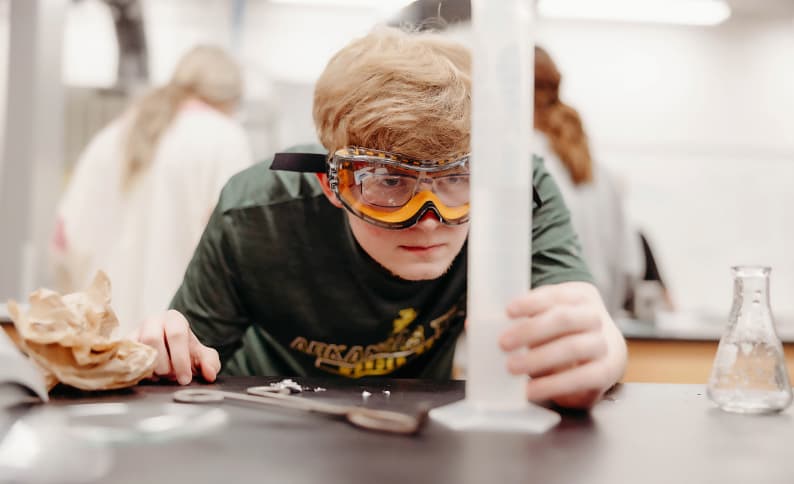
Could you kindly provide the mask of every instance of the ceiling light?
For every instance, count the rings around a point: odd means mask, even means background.
[[[636,22],[676,24],[709,26],[718,24],[729,18],[731,14],[730,7],[722,0],[604,0],[600,1],[592,0],[538,0],[538,10],[541,16],[552,18],[572,18]]]

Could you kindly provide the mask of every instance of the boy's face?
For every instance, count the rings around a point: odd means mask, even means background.
[[[428,212],[414,225],[408,228],[396,230],[379,227],[360,218],[345,210],[354,236],[363,249],[379,264],[400,278],[414,281],[436,279],[447,271],[464,244],[468,234],[468,223],[457,225],[445,225],[432,212]],[[343,205],[329,188],[327,176],[322,173],[319,177],[326,196],[333,205],[343,209]]]
[[[347,212],[348,217],[353,234],[360,245],[374,260],[395,275],[403,279],[415,281],[435,279],[444,274],[449,268],[465,242],[468,232],[468,223],[453,226],[445,225],[431,212],[426,213],[418,223],[406,229],[392,230],[378,227]]]

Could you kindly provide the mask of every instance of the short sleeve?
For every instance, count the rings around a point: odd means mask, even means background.
[[[533,185],[542,201],[541,205],[533,210],[532,237],[532,270],[531,277],[532,287],[575,281],[581,281],[593,283],[593,279],[582,256],[581,246],[571,223],[571,217],[556,182],[546,169],[541,159],[535,158],[533,162]]]

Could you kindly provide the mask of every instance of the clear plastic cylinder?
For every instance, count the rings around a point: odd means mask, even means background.
[[[478,407],[496,409],[513,409],[527,406],[526,377],[511,376],[506,369],[506,354],[499,349],[498,336],[513,322],[508,319],[505,312],[508,301],[529,290],[530,270],[532,169],[530,152],[532,104],[531,0],[472,0],[473,54],[473,90],[471,190],[471,221],[469,238],[468,281],[468,326],[467,333],[468,377],[466,395],[468,401]]]

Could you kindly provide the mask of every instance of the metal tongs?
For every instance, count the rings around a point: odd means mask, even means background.
[[[207,389],[186,389],[176,391],[173,395],[173,401],[184,403],[205,403],[220,402],[226,399],[267,405],[322,414],[342,419],[359,428],[382,432],[406,435],[413,435],[418,434],[426,422],[428,412],[425,408],[414,415],[410,415],[398,412],[371,409],[357,406],[333,404],[286,394],[289,391],[275,385],[251,387],[247,388],[247,394]]]

